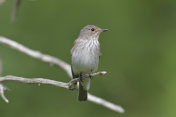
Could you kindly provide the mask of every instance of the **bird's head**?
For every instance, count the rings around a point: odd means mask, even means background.
[[[91,38],[97,38],[98,40],[99,35],[103,32],[107,31],[109,29],[102,29],[94,25],[89,25],[85,26],[80,32],[80,36],[82,37]]]

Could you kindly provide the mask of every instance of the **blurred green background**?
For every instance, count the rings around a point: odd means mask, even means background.
[[[108,71],[107,75],[92,80],[91,85],[90,93],[97,95],[124,107],[126,111],[123,115],[107,109],[101,106],[89,102],[81,103],[77,101],[77,93],[69,91],[64,89],[51,86],[43,85],[39,87],[36,85],[29,85],[17,83],[8,83],[7,85],[11,90],[5,93],[11,102],[7,104],[0,98],[0,116],[3,117],[53,117],[71,117],[75,116],[80,117],[95,117],[99,116],[104,117],[176,117],[176,0],[86,0],[23,0],[19,10],[19,15],[17,19],[14,23],[10,22],[11,13],[14,0],[7,0],[4,4],[0,5],[0,35],[4,36],[23,44],[32,49],[38,50],[44,53],[58,57],[70,63],[70,50],[74,41],[77,37],[81,28],[88,24],[93,24],[103,28],[109,29],[109,31],[101,35],[100,38],[102,55],[100,60],[99,71],[103,70]],[[3,61],[3,75],[13,75],[25,77],[42,77],[67,82],[71,79],[60,68],[54,67],[13,50],[6,46],[0,45],[0,56]]]

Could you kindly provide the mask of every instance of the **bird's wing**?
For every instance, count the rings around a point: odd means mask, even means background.
[[[79,74],[74,74],[72,64],[71,65],[72,77],[74,78],[78,78],[79,76]],[[72,55],[71,56],[72,58]]]
[[[73,80],[74,78],[78,78],[80,76],[78,74],[74,74],[73,69],[71,64],[71,68]]]

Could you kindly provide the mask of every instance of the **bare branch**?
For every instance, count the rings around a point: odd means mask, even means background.
[[[31,57],[35,58],[44,62],[52,64],[57,66],[63,69],[69,76],[72,79],[71,69],[70,65],[62,60],[49,55],[43,54],[41,52],[30,49],[21,44],[18,43],[14,41],[4,37],[0,37],[0,44],[6,45],[18,51]],[[6,81],[14,81],[24,83],[32,83],[43,84],[47,84],[56,86],[64,88],[69,89],[73,82],[76,82],[80,79],[74,79],[72,80],[68,83],[64,83],[62,82],[45,79],[40,78],[34,79],[24,78],[12,76],[8,76],[4,77],[1,77],[0,79],[2,78],[5,78],[2,80],[0,80],[0,83],[3,82],[3,83]],[[109,109],[117,112],[122,113],[124,112],[124,109],[120,106],[114,104],[99,97],[93,96],[93,95],[89,93],[88,96],[88,100],[92,102],[103,106]],[[94,75],[92,76],[99,75],[103,75],[107,73],[105,72],[98,72],[91,75]],[[1,96],[3,97],[4,93],[4,88],[2,92],[1,89],[1,84],[0,86]],[[6,97],[2,99],[6,100],[7,103]],[[7,77],[7,80],[4,80],[6,79]],[[86,77],[85,75],[84,77]]]
[[[28,48],[24,46],[23,45],[16,42],[12,40],[0,36],[0,44],[6,45],[16,50],[21,52],[22,53],[34,58],[38,59],[42,61],[50,64],[55,65],[61,68],[71,77],[72,77],[71,70],[71,68],[69,64],[65,62],[60,59],[53,57],[49,55],[43,54],[41,52],[34,50]]]
[[[7,0],[0,0],[0,5],[2,4]]]
[[[66,89],[70,89],[71,86],[75,84],[74,83],[79,81],[79,78],[72,79],[70,82],[66,83],[58,81],[48,79],[42,78],[26,78],[14,76],[8,75],[9,76],[0,77],[0,83],[11,82],[17,82],[29,84],[43,84],[52,85],[58,87],[64,88]],[[100,72],[94,73],[91,75],[94,76],[100,75],[105,73],[107,72],[102,71],[104,72]],[[89,78],[89,77],[88,73],[87,75],[84,75],[83,78]]]
[[[0,77],[0,83],[11,82],[17,82],[29,84],[45,84],[52,85],[58,87],[69,89],[69,83],[66,83],[52,80],[41,78],[26,78],[14,76],[12,76],[8,75],[10,76]]]
[[[5,102],[8,103],[9,102],[7,98],[6,97],[5,98],[4,91],[7,90],[7,86],[6,88],[0,81],[0,95]],[[0,58],[0,77],[2,74],[2,60]]]
[[[0,58],[0,77],[2,74],[2,60]]]
[[[0,83],[0,94],[3,100],[7,103],[10,101],[5,97],[4,93],[5,89],[6,91],[7,89],[4,85]]]
[[[17,17],[19,8],[20,6],[21,0],[15,0],[15,1],[12,12],[11,20],[12,22],[15,21],[16,17]]]
[[[94,103],[99,104],[109,109],[120,113],[124,113],[125,111],[121,106],[114,104],[99,97],[97,97],[93,95],[92,96],[89,92],[88,97],[89,97],[88,100]]]

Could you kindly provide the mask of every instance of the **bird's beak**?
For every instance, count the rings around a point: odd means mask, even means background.
[[[102,32],[108,31],[108,29],[102,29]]]

